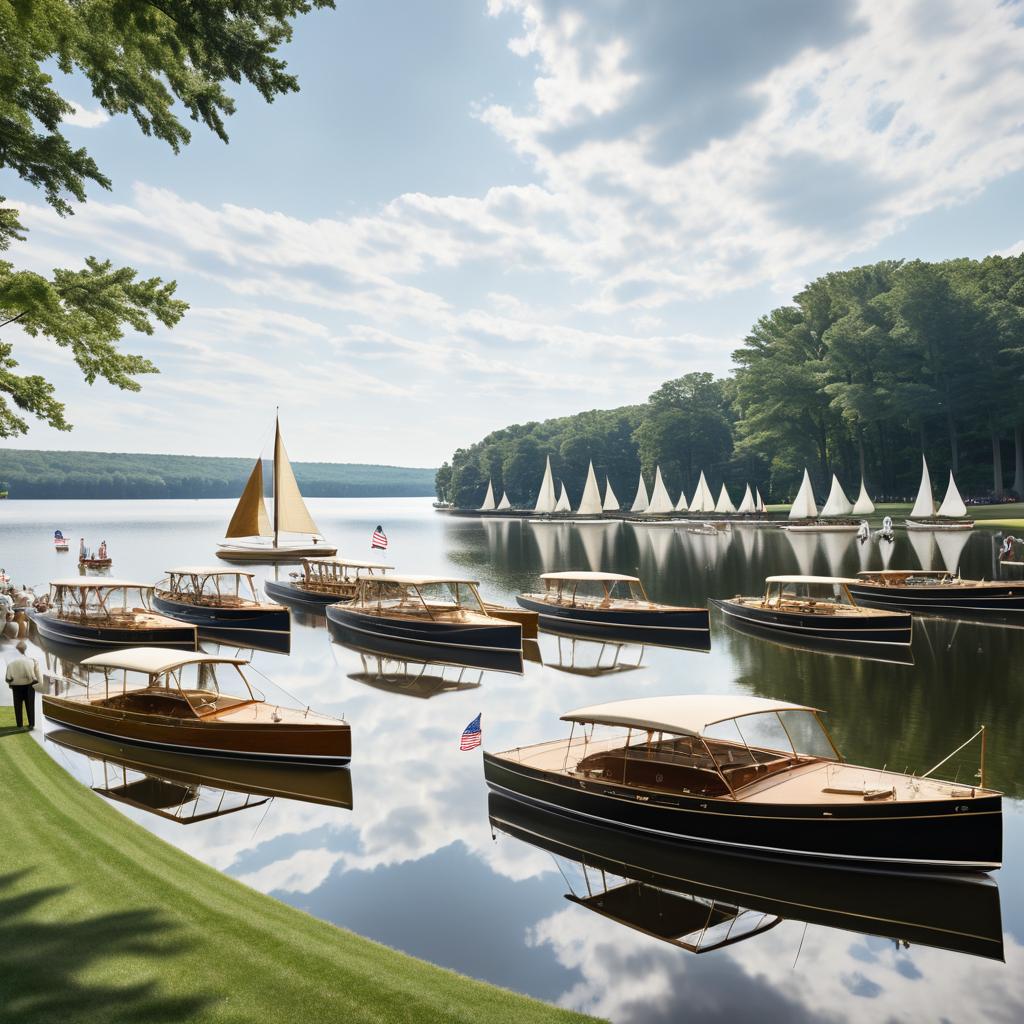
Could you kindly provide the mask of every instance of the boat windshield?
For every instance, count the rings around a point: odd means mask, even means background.
[[[764,603],[771,606],[785,607],[789,605],[808,603],[812,604],[817,603],[839,604],[853,606],[854,602],[847,589],[846,584],[840,581],[789,581],[785,582],[769,581],[766,584]]]
[[[634,580],[599,580],[545,579],[547,598],[561,604],[607,607],[618,601],[647,602],[647,597],[641,584]]]
[[[251,574],[244,573],[204,573],[171,572],[166,581],[166,589],[176,597],[198,604],[217,604],[257,600]]]
[[[475,585],[465,581],[434,581],[413,583],[397,582],[382,578],[363,581],[363,604],[370,604],[379,609],[410,614],[432,614],[438,611],[466,610],[485,614],[484,609]]]
[[[336,560],[303,559],[304,585],[309,588],[329,588],[344,585],[355,585],[361,578],[384,574],[392,570],[389,566],[356,563],[352,564]]]
[[[99,586],[82,587],[56,584],[51,587],[50,610],[64,618],[84,619],[109,618],[124,616],[136,611],[150,611],[150,601],[151,587],[118,585],[106,587]]]

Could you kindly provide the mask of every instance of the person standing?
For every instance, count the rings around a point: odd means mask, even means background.
[[[16,646],[19,656],[7,663],[6,680],[12,691],[16,723],[20,729],[23,725],[23,710],[27,721],[27,729],[33,730],[35,725],[35,692],[34,685],[43,681],[38,661],[27,656],[27,646],[24,640],[20,640]]]

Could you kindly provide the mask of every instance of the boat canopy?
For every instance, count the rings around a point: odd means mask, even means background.
[[[76,578],[54,580],[50,582],[50,587],[55,588],[59,587],[67,589],[96,590],[106,590],[127,589],[145,591],[153,591],[153,584],[113,579],[104,577],[74,577]]]
[[[142,672],[151,675],[162,674],[188,664],[223,664],[244,665],[249,663],[249,659],[197,652],[184,652],[155,647],[137,647],[94,655],[82,660],[81,664],[89,667],[119,669]]]
[[[435,576],[422,576],[393,574],[378,580],[364,580],[368,583],[377,582],[383,585],[390,585],[395,584],[407,586],[424,586],[434,584],[466,584],[474,587],[479,585],[479,581],[462,578]]]
[[[254,573],[234,568],[216,567],[179,567],[165,570],[167,575],[186,576],[244,576],[253,579]]]
[[[670,695],[657,697],[637,698],[594,705],[578,709],[560,716],[565,721],[646,729],[681,735],[700,736],[709,726],[747,716],[788,711],[797,711],[817,713],[819,709],[783,701],[744,695]]]
[[[544,580],[585,581],[616,582],[639,582],[638,578],[634,576],[598,571],[561,571],[541,574],[540,578]]]
[[[783,584],[792,583],[821,584],[849,584],[859,582],[855,579],[838,577],[801,575],[777,575],[767,577],[765,583],[779,583]]]

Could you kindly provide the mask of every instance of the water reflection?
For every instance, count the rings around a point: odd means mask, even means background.
[[[786,919],[885,937],[904,945],[919,944],[1002,961],[1004,952],[999,895],[996,883],[986,875],[947,876],[877,872],[739,856],[636,836],[602,826],[575,821],[491,793],[488,810],[491,828],[555,856],[558,868],[570,889],[567,900],[619,923],[697,954],[760,936]]]
[[[542,649],[543,664],[569,674],[593,677],[636,671],[643,668],[642,661],[646,649],[643,645],[556,635],[544,633],[542,637],[544,645]]]
[[[484,678],[484,669],[426,661],[416,661],[357,651],[361,662],[361,671],[348,673],[349,679],[389,692],[425,699],[442,694],[479,688]]]

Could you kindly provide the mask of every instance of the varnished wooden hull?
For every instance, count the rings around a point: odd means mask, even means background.
[[[97,649],[153,646],[192,650],[197,650],[197,629],[193,626],[181,624],[156,625],[139,628],[107,627],[64,620],[50,613],[29,610],[29,614],[41,636],[53,642]]]
[[[909,614],[896,612],[888,615],[861,615],[838,612],[834,614],[816,614],[742,604],[729,598],[713,601],[728,618],[809,643],[816,639],[834,643],[910,646],[912,638],[912,618]]]
[[[746,856],[700,846],[666,842],[547,811],[491,793],[488,807],[491,826],[548,853],[580,863],[590,870],[656,887],[799,921],[920,944],[1002,961],[1003,937],[998,887],[990,877],[975,875],[951,877],[927,873],[891,872],[821,864],[804,860]]]
[[[583,780],[517,763],[513,755],[483,753],[485,779],[491,790],[541,807],[675,841],[707,844],[739,852],[810,858],[825,861],[872,864],[919,870],[991,870],[1002,866],[1002,797],[995,795],[956,800],[841,804],[764,804],[665,792],[595,780]]]
[[[135,744],[210,756],[298,764],[347,764],[351,757],[351,729],[345,722],[295,724],[287,722],[273,723],[268,710],[266,722],[238,723],[209,720],[180,719],[156,715],[145,715],[100,707],[45,694],[42,700],[44,714],[52,721],[70,728]]]

